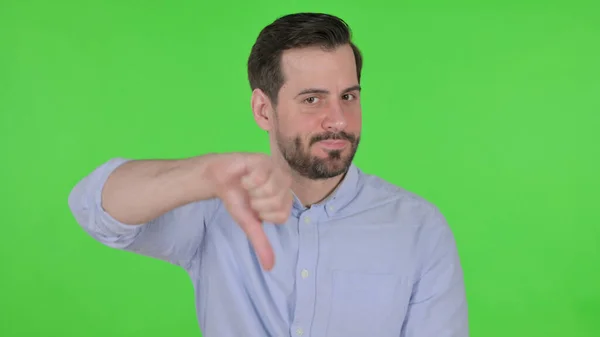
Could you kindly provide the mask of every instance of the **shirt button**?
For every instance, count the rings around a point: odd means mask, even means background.
[[[309,275],[309,271],[305,269],[304,268],[301,272],[301,275],[303,279],[306,279]]]
[[[303,329],[299,328],[296,330],[296,334],[299,336],[302,336],[304,332]]]
[[[332,210],[333,212],[334,208],[333,206],[329,206],[328,208],[331,212]]]
[[[310,223],[310,221],[311,221],[309,217],[305,217],[305,223]]]

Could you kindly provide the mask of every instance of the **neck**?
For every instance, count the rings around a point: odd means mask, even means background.
[[[345,174],[341,174],[333,178],[317,180],[310,179],[300,175],[296,171],[291,170],[292,180],[291,188],[293,192],[303,205],[307,207],[320,202],[324,200],[332,194],[332,193],[337,187],[345,176]],[[273,156],[278,164],[287,171],[291,169],[289,165],[280,154]]]
[[[345,175],[343,174],[332,178],[320,180],[312,180],[301,176],[294,172],[293,174],[292,189],[294,193],[300,200],[304,206],[309,206],[320,202],[330,196],[340,183]]]

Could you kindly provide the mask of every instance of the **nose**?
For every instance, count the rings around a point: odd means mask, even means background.
[[[322,125],[324,129],[330,132],[337,132],[341,131],[345,129],[347,125],[347,121],[345,117],[343,109],[339,102],[332,102],[329,108],[323,121],[323,125]]]

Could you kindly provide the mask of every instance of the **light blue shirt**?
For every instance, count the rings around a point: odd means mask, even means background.
[[[340,186],[325,202],[305,208],[296,200],[290,217],[285,225],[263,224],[274,250],[276,262],[272,271],[264,271],[244,233],[233,220],[218,199],[197,202],[178,208],[147,224],[132,226],[120,223],[103,210],[101,203],[101,190],[109,174],[127,159],[117,158],[103,164],[78,183],[69,196],[69,205],[78,223],[95,239],[107,246],[161,259],[180,266],[187,271],[195,287],[197,316],[204,337],[468,337],[467,306],[462,271],[453,235],[443,216],[436,207],[419,196],[395,186],[352,165]]]

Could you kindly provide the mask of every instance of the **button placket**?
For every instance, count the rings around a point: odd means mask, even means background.
[[[298,279],[296,283],[296,309],[294,317],[294,323],[291,332],[297,336],[306,336],[312,323],[315,297],[316,294],[314,274],[313,272],[316,267],[318,244],[318,238],[315,217],[312,211],[308,211],[304,214],[300,215],[299,224],[299,247],[297,271]]]

